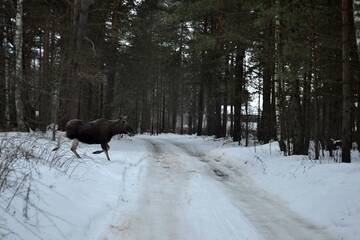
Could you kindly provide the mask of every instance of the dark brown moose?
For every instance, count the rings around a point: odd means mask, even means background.
[[[90,144],[100,144],[103,151],[96,151],[92,153],[96,154],[105,152],[107,158],[110,162],[109,154],[108,156],[109,145],[108,144],[114,135],[121,134],[133,133],[132,129],[131,129],[127,123],[127,118],[128,117],[124,116],[119,119],[114,120],[100,119],[88,122],[83,121],[78,119],[74,119],[67,122],[65,129],[66,133],[66,137],[73,140],[71,147],[71,151],[79,158],[81,158],[76,150],[78,146],[79,142]]]

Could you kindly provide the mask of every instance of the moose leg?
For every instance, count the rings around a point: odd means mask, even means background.
[[[93,154],[99,154],[105,151],[101,150],[97,150],[99,151],[94,151]]]
[[[106,155],[107,158],[110,162],[110,159],[108,153],[109,145],[107,144],[101,144],[101,146]]]
[[[93,154],[99,154],[105,151],[103,150],[97,150],[99,151],[94,151]],[[110,146],[108,144],[106,145],[108,150],[109,150]],[[102,148],[104,149],[103,146]]]
[[[79,154],[78,154],[76,150],[78,146],[79,142],[79,141],[78,139],[74,139],[71,146],[71,151],[79,158],[81,158]]]

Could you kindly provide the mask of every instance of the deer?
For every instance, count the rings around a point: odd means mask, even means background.
[[[103,118],[88,122],[78,119],[73,119],[67,122],[65,127],[66,137],[72,140],[71,150],[77,158],[81,158],[77,152],[77,148],[80,142],[88,144],[100,144],[102,149],[103,150],[93,152],[93,154],[97,154],[105,152],[107,158],[110,162],[110,158],[108,152],[110,147],[108,143],[109,143],[114,135],[121,134],[133,134],[133,130],[131,128],[127,123],[127,117],[123,115],[120,119],[112,120],[103,119]],[[56,147],[53,151],[58,149]]]

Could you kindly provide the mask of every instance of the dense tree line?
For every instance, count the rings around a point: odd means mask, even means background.
[[[286,0],[186,0],[182,1],[170,0],[0,0],[1,47],[0,52],[0,130],[25,130],[29,128],[44,130],[53,122],[62,128],[69,119],[76,118],[90,120],[103,117],[116,118],[123,114],[129,115],[130,123],[141,132],[159,133],[163,132],[194,133],[200,135],[231,136],[235,142],[245,138],[247,145],[250,134],[256,136],[260,142],[266,143],[272,140],[281,140],[288,144],[288,154],[307,154],[309,142],[313,141],[317,159],[330,139],[342,139],[343,161],[350,162],[351,142],[360,142],[360,132],[358,128],[360,117],[360,67],[357,41],[359,20],[360,2],[355,0],[306,0],[302,1]],[[249,128],[250,118],[258,116],[255,133]]]

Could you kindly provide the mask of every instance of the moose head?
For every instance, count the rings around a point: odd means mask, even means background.
[[[113,120],[109,120],[111,123],[112,133],[113,135],[120,134],[126,134],[133,135],[134,133],[132,128],[128,125],[128,120],[127,122],[128,117],[126,116],[122,116],[118,119]]]

